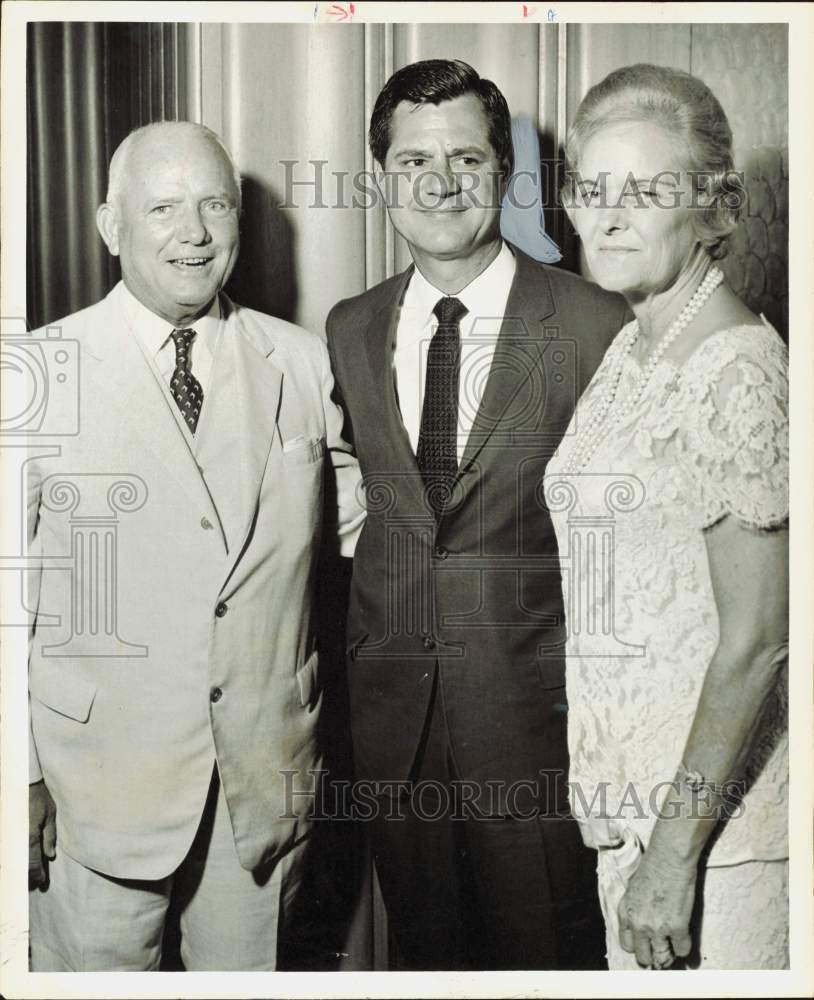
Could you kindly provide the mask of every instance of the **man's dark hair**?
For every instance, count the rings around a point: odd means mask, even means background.
[[[513,162],[510,113],[504,96],[492,81],[481,78],[471,66],[460,60],[435,59],[416,62],[406,66],[394,73],[387,82],[377,98],[371,117],[369,143],[374,159],[383,167],[390,144],[390,124],[394,110],[403,101],[416,105],[437,104],[472,93],[480,99],[488,124],[489,139],[500,163],[506,165],[507,174],[511,173]]]

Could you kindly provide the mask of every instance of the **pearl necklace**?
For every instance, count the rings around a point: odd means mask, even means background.
[[[634,388],[624,405],[618,408],[614,406],[626,359],[639,339],[640,333],[639,324],[635,320],[617,349],[618,361],[600,396],[595,402],[576,440],[569,456],[563,467],[563,473],[568,474],[576,473],[589,461],[602,437],[606,435],[612,426],[631,413],[638,404],[654,372],[668,348],[690,323],[725,277],[717,266],[712,265],[689,301],[669,327],[665,335],[652,352],[641,372]],[[611,409],[616,410],[610,420]]]

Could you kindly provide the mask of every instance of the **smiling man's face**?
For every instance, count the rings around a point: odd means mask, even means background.
[[[395,108],[390,124],[390,143],[380,181],[386,194],[390,218],[395,228],[406,240],[417,263],[426,258],[437,260],[467,260],[483,247],[499,238],[500,207],[504,170],[490,142],[488,121],[477,95],[466,94],[440,104],[412,105],[403,101]]]
[[[238,253],[239,196],[229,161],[221,149],[206,135],[188,128],[160,128],[139,138],[127,157],[125,182],[117,203],[100,208],[99,227],[111,253],[120,256],[123,280],[133,295],[147,308],[178,328],[189,324],[205,312],[230,275]]]

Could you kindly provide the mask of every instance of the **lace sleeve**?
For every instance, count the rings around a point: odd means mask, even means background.
[[[781,526],[788,518],[788,395],[787,350],[778,335],[769,328],[743,327],[716,334],[697,352],[688,368],[690,398],[681,443],[683,458],[694,483],[702,528],[710,526],[730,514],[747,526],[764,529]]]

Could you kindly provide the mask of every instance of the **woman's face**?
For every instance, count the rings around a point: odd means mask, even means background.
[[[620,292],[635,301],[669,288],[689,261],[698,243],[692,224],[692,212],[701,210],[697,196],[694,203],[691,178],[683,167],[681,152],[668,133],[656,124],[642,122],[610,125],[594,135],[585,145],[579,165],[574,205],[569,208],[569,214],[582,241],[593,278],[605,289]]]

